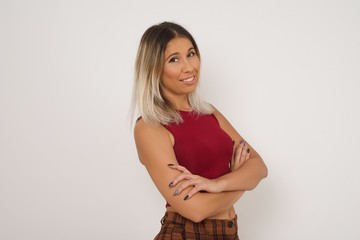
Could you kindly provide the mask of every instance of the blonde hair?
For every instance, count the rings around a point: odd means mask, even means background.
[[[162,93],[161,75],[163,70],[164,58],[164,52],[167,45],[171,40],[177,37],[184,37],[190,40],[193,45],[197,55],[200,60],[200,53],[195,41],[189,32],[181,26],[177,24],[168,22],[152,26],[146,30],[141,39],[136,58],[134,80],[133,94],[131,110],[131,116],[134,117],[136,109],[145,122],[152,124],[161,124],[166,125],[173,122],[178,123],[182,122],[182,118],[171,102],[166,99]],[[213,107],[208,103],[202,100],[195,91],[188,95],[188,99],[193,111],[199,114],[209,114],[214,111]]]

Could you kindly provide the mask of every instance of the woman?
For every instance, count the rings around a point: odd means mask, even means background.
[[[189,32],[181,26],[175,23],[163,22],[146,30],[141,40],[136,60],[133,105],[137,107],[141,116],[135,124],[134,135],[139,158],[141,162],[146,168],[158,189],[167,202],[165,215],[161,221],[162,227],[155,239],[238,239],[236,216],[233,205],[242,195],[245,191],[252,190],[267,174],[267,168],[258,153],[248,144],[244,140],[220,112],[211,105],[201,100],[196,93],[200,72],[200,54],[197,44]]]

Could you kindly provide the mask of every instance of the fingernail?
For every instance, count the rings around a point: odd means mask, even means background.
[[[243,144],[244,142],[244,140],[242,140],[241,139],[240,144]]]
[[[171,187],[173,186],[173,182],[170,182],[168,186]]]
[[[247,151],[247,153],[250,153],[250,148],[248,148]]]
[[[235,143],[234,139],[232,142],[233,146]]]
[[[173,166],[175,165],[171,163],[166,165],[170,166],[168,167]]]
[[[186,195],[183,200],[187,200],[189,197],[190,196]]]
[[[174,190],[176,191],[173,193],[174,196],[178,194],[178,190]]]

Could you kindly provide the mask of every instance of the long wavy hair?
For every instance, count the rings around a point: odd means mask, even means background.
[[[133,93],[131,111],[132,120],[136,113],[141,116],[146,123],[155,124],[161,124],[166,125],[170,123],[181,123],[182,119],[179,113],[170,102],[162,93],[162,88],[161,77],[163,69],[165,48],[170,41],[177,37],[184,37],[190,40],[193,45],[197,55],[200,60],[200,52],[194,39],[190,33],[184,28],[176,23],[167,22],[163,22],[152,26],[146,30],[141,39],[136,58],[135,67]],[[214,111],[213,107],[208,103],[199,98],[196,90],[188,95],[188,99],[193,111],[199,114],[209,114]]]

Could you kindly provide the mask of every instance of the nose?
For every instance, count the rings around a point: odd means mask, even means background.
[[[185,59],[184,62],[183,68],[183,72],[192,72],[194,70],[194,66],[192,65],[191,61],[188,60],[190,59]]]

